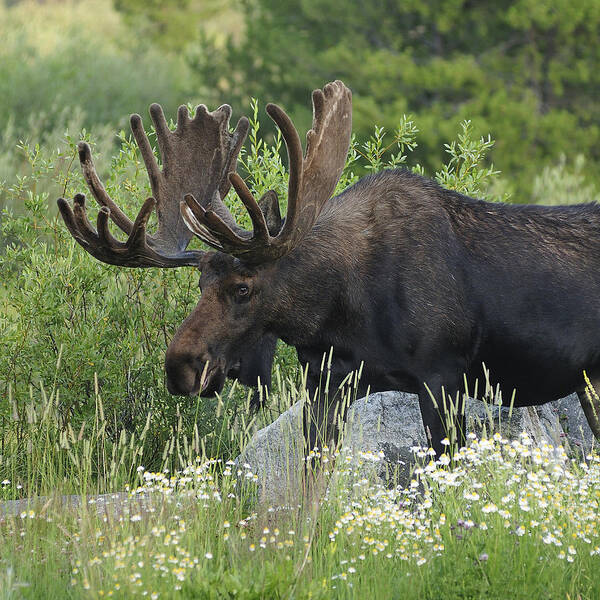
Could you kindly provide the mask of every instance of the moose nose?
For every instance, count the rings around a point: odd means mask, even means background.
[[[200,375],[196,363],[196,359],[188,355],[183,355],[168,353],[165,360],[165,367],[167,378],[167,388],[170,394],[175,395],[195,395],[198,393],[200,384]]]

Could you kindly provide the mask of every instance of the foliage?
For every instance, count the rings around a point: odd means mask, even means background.
[[[31,144],[46,141],[48,132],[56,131],[74,118],[85,128],[108,124],[124,126],[128,115],[134,112],[144,113],[151,102],[160,101],[168,110],[175,110],[182,97],[201,93],[200,88],[190,89],[187,70],[181,59],[160,52],[152,48],[138,48],[129,41],[130,33],[108,10],[106,0],[94,0],[82,7],[77,3],[52,4],[45,8],[36,3],[27,3],[10,8],[0,5],[0,35],[3,41],[0,52],[0,131],[11,130],[11,139],[23,139],[29,134]],[[49,36],[53,30],[57,36]]]
[[[451,159],[436,174],[436,180],[444,187],[455,190],[466,195],[480,198],[485,196],[485,188],[490,184],[490,179],[499,174],[499,171],[494,171],[493,166],[481,169],[480,164],[494,144],[490,136],[477,140],[472,138],[472,130],[471,121],[466,120],[461,123],[462,131],[458,136],[457,140],[444,145]],[[503,200],[508,200],[507,196]]]
[[[134,30],[141,40],[157,43],[160,47],[170,51],[179,52],[185,49],[190,40],[194,40],[206,30],[213,32],[219,38],[223,31],[234,34],[239,25],[240,18],[235,11],[229,10],[229,5],[234,3],[228,0],[114,0],[113,4],[116,10],[123,14],[128,25]]]
[[[197,274],[192,270],[123,270],[102,264],[76,247],[53,207],[57,193],[37,193],[36,186],[50,172],[60,183],[60,194],[69,197],[85,187],[78,169],[73,167],[76,156],[75,141],[68,137],[57,152],[23,146],[31,165],[31,175],[20,179],[8,190],[14,204],[22,201],[24,212],[19,217],[4,209],[1,222],[3,240],[8,244],[0,260],[4,276],[1,290],[0,331],[6,351],[0,355],[0,384],[4,399],[10,394],[20,411],[29,400],[30,388],[37,390],[45,383],[54,382],[61,390],[59,405],[63,427],[78,428],[80,422],[94,410],[95,400],[94,382],[97,372],[99,389],[105,400],[105,409],[111,420],[130,431],[142,430],[149,412],[153,413],[152,425],[155,444],[162,444],[176,423],[179,409],[165,389],[163,367],[164,349],[174,330],[190,310],[197,296]],[[107,188],[132,214],[141,198],[149,193],[140,158],[131,139],[123,137],[120,153],[112,159],[110,175],[105,182]],[[180,406],[188,430],[194,427],[195,413],[203,435],[219,426],[213,403],[204,403],[202,412],[198,416],[198,402]],[[8,414],[11,408],[5,401],[0,407],[3,414]],[[60,368],[55,368],[60,354]]]
[[[595,178],[599,160],[600,113],[597,97],[600,75],[596,66],[600,58],[597,34],[600,23],[600,3],[583,0],[548,3],[541,0],[514,0],[477,2],[429,0],[398,2],[331,2],[327,0],[242,0],[246,35],[231,37],[227,45],[201,37],[189,49],[191,64],[219,100],[243,105],[248,95],[273,99],[289,110],[303,129],[310,125],[309,92],[338,77],[353,89],[355,130],[359,139],[366,140],[374,122],[391,129],[401,113],[412,113],[423,128],[416,157],[429,171],[438,170],[443,160],[442,143],[454,137],[454,123],[470,118],[477,136],[489,132],[499,141],[488,157],[516,182],[514,199],[527,202],[535,174],[564,154],[585,153]]]
[[[538,204],[549,205],[573,204],[597,202],[600,197],[595,185],[591,183],[585,173],[586,161],[584,155],[577,155],[570,165],[567,160],[565,155],[561,155],[556,165],[545,167],[539,175],[534,180],[532,196],[532,201]]]

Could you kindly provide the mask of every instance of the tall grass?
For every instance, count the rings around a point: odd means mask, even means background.
[[[434,462],[428,449],[415,448],[416,467],[409,484],[384,486],[365,477],[359,462],[378,460],[375,455],[353,456],[337,450],[337,472],[319,503],[304,503],[297,489],[298,504],[284,507],[254,504],[253,486],[260,482],[250,466],[212,457],[206,440],[175,433],[163,450],[161,470],[151,471],[142,462],[152,432],[146,429],[134,436],[124,432],[117,443],[104,433],[113,425],[103,413],[99,397],[95,418],[65,435],[55,421],[58,391],[51,391],[3,426],[4,447],[0,472],[4,496],[17,493],[15,482],[25,490],[51,493],[44,501],[17,508],[4,503],[0,520],[0,597],[51,598],[123,597],[178,598],[486,598],[598,598],[600,587],[596,573],[600,559],[600,458],[591,455],[579,464],[550,446],[535,447],[526,435],[510,442],[497,433],[481,441],[470,435],[468,447],[454,453],[452,468],[446,454]],[[113,492],[124,489],[130,492],[101,502],[92,498],[75,508],[64,504],[59,495],[74,492]],[[255,424],[230,420],[218,435],[244,447]],[[283,396],[287,405],[297,397],[298,391],[291,387]],[[25,462],[14,458],[19,450],[29,456]]]

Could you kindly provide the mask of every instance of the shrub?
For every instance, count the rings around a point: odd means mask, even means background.
[[[532,201],[539,204],[550,205],[587,203],[597,201],[600,196],[594,184],[589,182],[585,174],[586,161],[583,155],[577,155],[571,165],[567,162],[566,156],[562,155],[556,165],[545,167],[540,175],[536,177],[533,184]]]

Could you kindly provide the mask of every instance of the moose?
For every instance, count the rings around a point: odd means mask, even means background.
[[[94,169],[88,145],[80,143],[79,154],[86,183],[100,205],[96,230],[87,219],[84,195],[75,195],[73,208],[65,199],[57,200],[61,214],[74,239],[101,262],[131,267],[196,266],[200,271],[200,301],[175,334],[167,350],[165,364],[168,390],[177,395],[210,395],[221,390],[228,375],[255,386],[257,377],[268,384],[276,339],[295,346],[301,363],[307,366],[307,389],[313,400],[305,403],[304,426],[308,449],[336,440],[340,430],[335,417],[339,396],[319,394],[322,356],[333,348],[329,389],[336,389],[349,372],[362,368],[361,390],[402,390],[418,394],[423,422],[435,452],[442,453],[446,416],[441,396],[459,394],[465,383],[482,377],[485,364],[507,396],[516,389],[515,406],[538,405],[576,391],[595,436],[600,434],[596,405],[585,394],[584,370],[592,382],[600,381],[600,309],[600,207],[593,205],[551,207],[489,203],[462,195],[406,170],[388,170],[368,176],[332,198],[349,150],[352,118],[351,91],[338,80],[312,93],[313,121],[304,152],[298,132],[287,114],[274,103],[265,108],[285,140],[289,161],[287,213],[283,220],[275,192],[270,191],[257,201],[236,170],[237,157],[249,124],[243,117],[231,134],[228,128],[231,110],[226,104],[212,113],[200,105],[192,119],[184,106],[179,109],[176,129],[171,131],[158,104],[150,107],[162,163],[160,169],[138,115],[131,116],[131,127],[150,178],[152,192],[133,223],[106,193]],[[239,227],[223,201],[231,185],[250,215],[252,232]],[[147,220],[156,206],[159,227],[154,235],[146,233]],[[126,242],[116,239],[108,229],[109,218],[128,236]],[[186,249],[194,235],[212,251]],[[454,429],[464,435],[464,417],[457,415]]]

